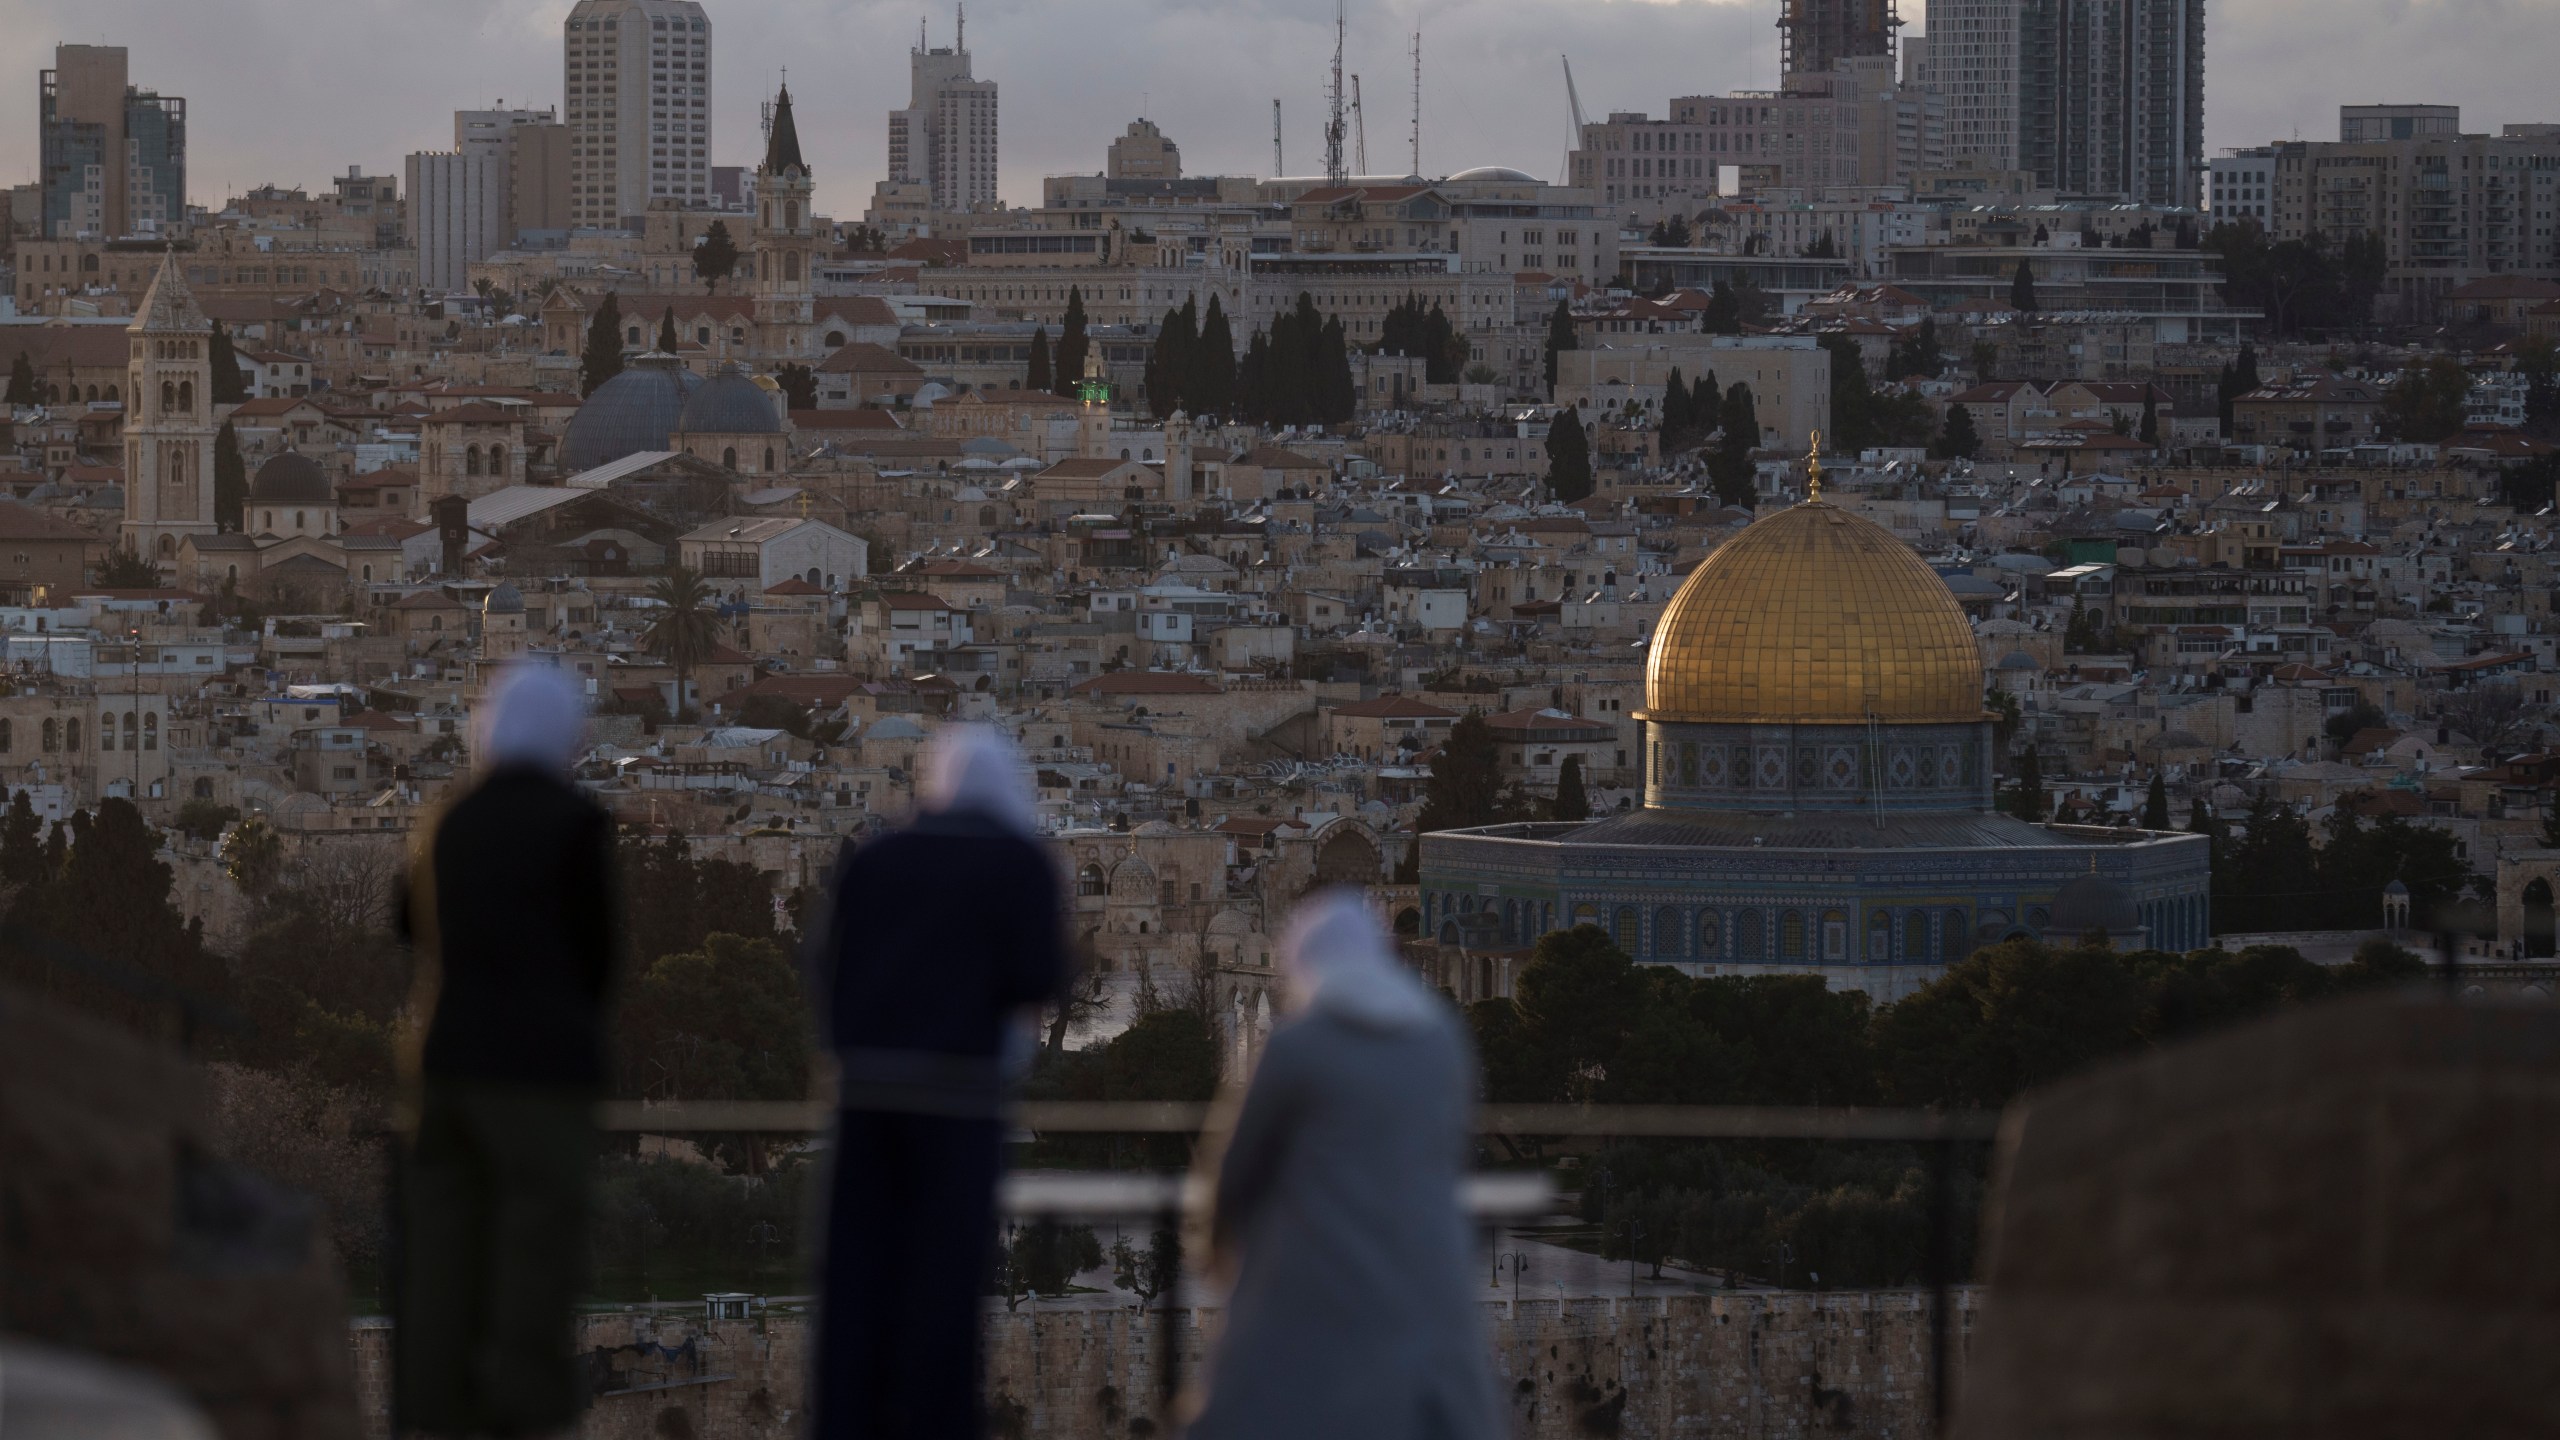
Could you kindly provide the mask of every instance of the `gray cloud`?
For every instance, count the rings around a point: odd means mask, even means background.
[[[450,145],[450,111],[493,102],[556,104],[561,0],[532,5],[501,0],[227,0],[218,6],[162,0],[15,0],[0,46],[15,123],[0,125],[0,179],[33,176],[34,81],[57,40],[128,45],[137,82],[189,98],[195,200],[207,204],[261,182],[318,186],[349,165],[394,172],[407,151]],[[1002,81],[1006,195],[1033,204],[1042,174],[1098,170],[1107,141],[1141,112],[1163,125],[1194,172],[1268,169],[1271,98],[1283,99],[1289,169],[1319,168],[1322,89],[1330,56],[1332,7],[1319,0],[980,0],[969,16],[978,74]],[[1354,0],[1349,65],[1365,79],[1371,170],[1406,168],[1412,29],[1424,31],[1423,166],[1434,173],[1489,162],[1553,174],[1569,139],[1558,52],[1571,52],[1586,112],[1661,109],[1669,96],[1772,84],[1776,55],[1773,0]],[[2332,135],[2338,103],[2371,100],[2461,102],[2469,129],[2560,116],[2543,77],[2560,44],[2560,0],[2218,0],[2211,17],[2208,131],[2213,147]],[[715,0],[715,126],[723,163],[752,163],[758,106],[787,64],[822,202],[843,216],[858,213],[883,165],[885,112],[906,98],[906,54],[924,17],[935,44],[949,43],[949,0]]]

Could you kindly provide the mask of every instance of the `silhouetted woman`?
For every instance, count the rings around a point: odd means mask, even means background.
[[[994,1203],[1007,1094],[1006,1051],[1034,1008],[1061,992],[1067,972],[1057,871],[1037,835],[1032,793],[1020,754],[998,731],[953,725],[938,733],[924,763],[918,817],[909,827],[851,850],[838,869],[830,909],[810,957],[827,1041],[837,1054],[841,1085],[811,1434],[823,1437],[973,1437],[980,1434],[979,1315],[994,1245]]]
[[[1280,947],[1287,1017],[1274,1027],[1215,1158],[1208,1268],[1233,1282],[1224,1328],[1211,1352],[1191,1440],[1472,1440],[1504,1434],[1472,1283],[1472,1238],[1456,1194],[1468,1157],[1476,1065],[1456,1012],[1400,963],[1376,919],[1353,893],[1332,891],[1299,907]]]

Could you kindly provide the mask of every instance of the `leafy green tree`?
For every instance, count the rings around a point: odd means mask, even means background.
[[[1741,332],[1743,321],[1742,305],[1736,291],[1725,282],[1717,281],[1711,288],[1707,305],[1701,317],[1703,327],[1709,334],[1734,335]]]
[[[1544,348],[1544,374],[1549,395],[1553,396],[1558,380],[1558,357],[1561,352],[1580,348],[1570,307],[1566,301],[1559,300],[1550,316]]]
[[[192,798],[179,807],[170,828],[201,841],[212,841],[241,816],[238,809],[207,798]],[[0,878],[9,878],[8,853],[17,817],[13,810],[7,822],[0,822]],[[37,821],[30,810],[26,818],[24,837],[25,853],[31,859],[41,854]]]
[[[1581,821],[1589,818],[1590,808],[1582,776],[1579,755],[1568,754],[1559,769],[1556,794],[1552,809],[1552,818],[1557,821]]]
[[[1968,405],[1951,402],[1947,408],[1941,432],[1931,447],[1933,457],[1943,459],[1974,459],[1979,455],[1980,439]]]
[[[785,396],[787,408],[794,411],[808,411],[817,409],[817,384],[812,366],[794,362],[785,362],[777,367],[773,373],[774,380]]]
[[[2149,781],[2142,817],[2142,828],[2153,831],[2167,831],[2170,827],[2169,803],[2163,775],[2155,770]]]
[[[1569,503],[1586,498],[1592,491],[1593,480],[1588,438],[1576,409],[1568,406],[1551,420],[1547,441],[1550,490],[1558,500]]]
[[[1080,288],[1071,286],[1064,313],[1061,335],[1057,345],[1054,390],[1062,396],[1073,396],[1085,375],[1090,346],[1087,330],[1087,315]]]
[[[161,576],[156,564],[127,545],[110,549],[97,564],[95,570],[95,583],[103,589],[151,589],[161,585]]]
[[[2406,367],[2382,399],[2383,428],[2393,439],[2435,444],[2461,431],[2473,379],[2459,361],[2442,355],[2423,358]]]
[[[233,423],[227,418],[217,433],[213,455],[215,520],[222,533],[239,533],[244,529],[248,479],[245,464]]]
[[[280,835],[262,818],[253,817],[235,828],[223,844],[226,877],[254,902],[262,899],[273,891],[282,878],[282,843]]]
[[[2057,949],[2019,939],[1984,948],[1877,1016],[1875,1045],[1888,1098],[1902,1104],[1997,1108],[2019,1092],[2131,1047],[2140,1039],[2146,1006],[2142,987],[2112,953],[2098,948]]]
[[[2027,259],[2021,257],[2013,274],[2008,303],[2020,313],[2032,314],[2039,309],[2033,271]]]
[[[217,319],[213,324],[206,352],[210,374],[208,385],[210,402],[214,405],[235,405],[247,400],[247,383],[238,361],[235,345],[226,327]]]
[[[1003,1296],[1010,1312],[1033,1295],[1064,1296],[1077,1273],[1103,1265],[1104,1255],[1093,1228],[1043,1221],[1011,1226],[998,1247],[991,1292]]]
[[[2015,784],[2010,797],[2012,812],[2019,818],[2034,822],[2041,822],[2050,817],[2051,809],[2042,783],[2040,758],[2035,746],[2028,745],[2018,759]]]
[[[1224,417],[1230,414],[1235,403],[1236,357],[1231,325],[1219,297],[1213,294],[1201,321],[1193,368],[1193,395],[1189,398],[1194,419],[1204,416]]]
[[[693,251],[693,267],[697,277],[705,282],[707,293],[716,293],[718,283],[731,278],[741,256],[734,239],[724,222],[714,219]]]
[[[615,1043],[621,1095],[661,1100],[797,1100],[808,1094],[812,1049],[811,1013],[796,970],[782,948],[770,940],[712,933],[699,950],[664,955],[641,972],[618,1010]],[[761,1146],[739,1144],[751,1172],[764,1169]]]
[[[1172,1227],[1159,1224],[1151,1230],[1145,1249],[1134,1248],[1125,1235],[1116,1238],[1110,1252],[1115,1288],[1131,1292],[1142,1306],[1172,1291],[1180,1275],[1181,1251],[1179,1233]]]
[[[1499,750],[1489,724],[1480,711],[1471,710],[1453,725],[1433,756],[1417,828],[1423,833],[1496,824],[1510,817],[1500,766]]]
[[[5,394],[0,399],[9,405],[30,407],[40,403],[41,390],[33,363],[27,350],[20,350],[13,360]]]
[[[618,302],[609,290],[602,298],[589,326],[581,359],[581,396],[590,396],[623,370],[623,340]]]
[[[1032,392],[1054,391],[1053,371],[1050,343],[1044,326],[1037,327],[1031,340],[1025,389]]]
[[[199,927],[184,920],[171,903],[172,868],[157,857],[160,839],[127,799],[107,798],[94,813],[76,811],[48,844],[47,878],[22,888],[10,902],[0,944],[0,979],[44,992],[146,1034],[175,1037],[176,995],[212,996],[221,978],[207,964]]]
[[[1596,925],[1584,924],[1542,936],[1515,982],[1515,1002],[1523,1024],[1518,1038],[1526,1043],[1524,1072],[1536,1093],[1495,1096],[1499,1099],[1558,1101],[1594,1099],[1625,1044],[1648,1010],[1646,980],[1608,934]]]
[[[41,835],[42,825],[31,804],[29,793],[21,788],[12,795],[5,817],[0,819],[0,881],[14,887],[23,887],[48,878]]]
[[[679,719],[692,707],[691,674],[696,667],[717,645],[717,619],[712,606],[712,595],[699,574],[681,565],[674,565],[652,585],[649,593],[660,609],[641,637],[642,649],[672,666],[677,684]]]

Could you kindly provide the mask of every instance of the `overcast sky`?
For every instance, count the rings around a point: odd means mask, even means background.
[[[475,105],[559,103],[562,0],[9,0],[0,50],[1,184],[34,177],[37,74],[60,41],[129,47],[135,83],[188,98],[192,200],[207,205],[264,182],[318,188],[351,165],[397,174],[406,152],[452,145],[450,111]],[[1106,144],[1136,115],[1151,116],[1180,145],[1188,172],[1268,173],[1273,97],[1284,101],[1286,163],[1293,174],[1321,169],[1322,95],[1333,33],[1324,0],[976,0],[968,19],[976,75],[1002,82],[1003,190],[1014,204],[1037,204],[1041,175],[1100,169]],[[1773,84],[1777,0],[1352,0],[1348,69],[1364,76],[1370,170],[1401,173],[1409,166],[1412,31],[1424,34],[1422,163],[1430,174],[1494,162],[1554,176],[1571,137],[1558,53],[1570,53],[1586,114],[1624,108],[1662,114],[1667,97]],[[2339,102],[2459,102],[2469,131],[2560,116],[2548,75],[2560,47],[2560,0],[2214,0],[2209,20],[2208,137],[2213,150],[2287,137],[2333,138]],[[884,165],[884,112],[906,101],[906,56],[923,18],[937,46],[951,41],[949,0],[707,0],[714,26],[714,135],[720,163],[751,164],[758,154],[757,110],[787,64],[821,204],[843,218],[858,215]],[[1917,31],[1924,4],[1902,0]]]

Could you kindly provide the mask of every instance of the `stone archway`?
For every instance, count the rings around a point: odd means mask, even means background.
[[[2525,886],[2522,895],[2522,932],[2525,956],[2529,958],[2553,957],[2555,953],[2555,909],[2553,885],[2547,877],[2537,877]]]

